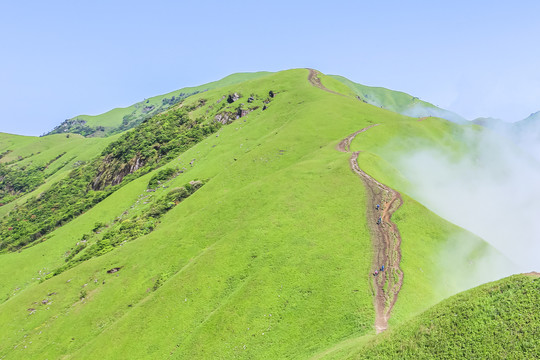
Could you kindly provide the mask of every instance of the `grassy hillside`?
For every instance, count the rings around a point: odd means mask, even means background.
[[[363,338],[361,346],[355,345],[327,355],[324,359],[380,359],[391,358],[410,359],[505,358],[535,359],[540,352],[540,343],[538,336],[540,329],[540,313],[537,307],[540,300],[540,280],[539,273],[512,276],[495,282],[486,284],[449,298],[413,319],[402,324],[387,333],[372,339]]]
[[[371,87],[353,82],[341,76],[332,75],[333,78],[348,86],[359,100],[369,104],[393,111],[405,115],[413,117],[426,117],[433,116],[443,118],[457,123],[464,124],[467,120],[452,112],[435,106],[418,98],[405,93],[380,87]]]
[[[81,134],[85,136],[98,137],[107,136],[130,129],[148,119],[154,115],[158,114],[181,102],[190,96],[206,91],[239,83],[251,79],[255,79],[271,73],[268,72],[256,72],[252,73],[239,73],[230,75],[220,80],[199,86],[183,88],[166,94],[151,97],[128,107],[122,108],[116,108],[100,115],[79,115],[73,118],[68,119],[46,135],[67,133],[68,132]]]
[[[353,146],[362,152],[359,162],[364,170],[399,190],[406,190],[406,181],[376,147],[404,135],[400,126],[407,126],[411,138],[429,138],[438,148],[450,144],[442,134],[459,130],[459,126],[439,119],[422,122],[359,101],[354,97],[325,92],[307,82],[307,69],[280,72],[191,96],[182,105],[190,120],[202,125],[222,121],[227,125],[154,168],[122,185],[102,201],[49,234],[47,240],[18,252],[0,254],[0,358],[166,358],[309,358],[347,339],[374,334],[374,315],[371,284],[372,242],[366,219],[367,194],[359,178],[349,168],[349,155],[335,151],[336,144],[348,134],[375,123],[381,124],[358,137]],[[440,261],[441,251],[461,240],[472,244],[464,259],[479,259],[492,250],[480,239],[452,225],[404,195],[405,204],[393,215],[402,233],[405,282],[390,323],[394,327],[448,295],[470,285],[459,267]],[[107,233],[123,236],[161,203],[169,206],[152,221],[152,229],[114,243]],[[170,191],[198,179],[206,184],[181,202],[170,204]],[[92,256],[61,271],[56,271],[90,249],[99,249]],[[349,91],[345,85],[330,77],[323,83],[337,93]],[[136,127],[116,144],[139,144]],[[119,168],[133,159],[119,151]],[[157,160],[163,142],[148,155]],[[227,96],[237,93],[242,97],[228,104]],[[475,267],[465,267],[471,277],[477,276]],[[85,248],[74,258],[70,258],[84,243]],[[157,125],[158,117],[148,122]]]
[[[77,134],[52,135],[45,137],[39,137],[23,136],[0,133],[0,172],[4,173],[0,177],[0,204],[0,216],[4,216],[17,205],[21,205],[31,197],[39,194],[64,177],[71,171],[92,159],[104,149],[111,142],[117,137],[111,137],[107,139],[86,139]]]
[[[429,118],[422,121],[404,118],[400,121],[384,123],[371,129],[354,140],[351,146],[352,150],[368,150],[361,153],[359,157],[359,164],[375,178],[401,192],[404,197],[404,207],[393,217],[402,234],[402,268],[406,275],[406,280],[400,293],[400,299],[396,305],[392,322],[395,323],[432,305],[444,298],[457,292],[503,276],[514,267],[507,259],[476,237],[437,216],[406,194],[412,189],[408,180],[393,165],[405,152],[426,148],[437,149],[451,155],[456,159],[465,156],[474,156],[474,149],[470,148],[463,140],[471,131],[481,134],[482,128],[466,126],[457,126],[451,122],[435,118]],[[445,272],[452,266],[452,276],[448,276],[443,279],[440,274]]]

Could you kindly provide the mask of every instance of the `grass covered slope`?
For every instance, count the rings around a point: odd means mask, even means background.
[[[391,90],[380,87],[371,87],[353,82],[341,76],[331,75],[331,77],[341,82],[349,87],[358,99],[366,103],[408,116],[415,117],[426,117],[433,116],[443,118],[458,123],[465,123],[468,121],[457,114],[447,110],[439,108],[430,103],[421,100],[417,97],[412,96],[403,92]]]
[[[482,128],[463,126],[445,120],[431,117],[422,121],[402,116],[399,121],[384,122],[355,138],[351,146],[351,150],[363,150],[358,159],[360,165],[367,173],[401,193],[405,204],[396,213],[393,218],[399,229],[403,239],[401,245],[402,257],[401,266],[405,274],[405,279],[390,323],[395,324],[419,312],[449,296],[485,282],[501,278],[513,270],[514,266],[501,254],[473,234],[439,217],[409,195],[411,188],[409,181],[398,169],[397,163],[404,154],[428,148],[443,152],[456,159],[470,155],[473,151],[464,139],[472,133],[476,132],[480,135]]]
[[[73,118],[68,119],[47,134],[62,134],[68,132],[81,134],[85,136],[100,137],[107,136],[130,129],[156,114],[160,113],[177,104],[189,97],[201,92],[228,86],[264,76],[270,74],[269,72],[254,72],[252,73],[239,73],[230,75],[220,80],[202,85],[193,87],[188,87],[165,94],[152,97],[149,98],[125,108],[116,108],[99,115],[79,115]]]
[[[126,184],[89,210],[52,232],[48,240],[16,253],[0,254],[3,302],[0,306],[0,358],[165,358],[308,358],[346,339],[373,334],[374,314],[371,289],[372,243],[366,221],[366,192],[359,178],[349,168],[349,155],[338,152],[335,145],[347,135],[375,123],[383,123],[362,135],[359,140],[377,129],[410,119],[348,97],[323,91],[307,82],[307,69],[285,71],[198,94],[186,99],[185,107],[195,106],[191,118],[212,122],[216,113],[230,112],[233,121],[156,169]],[[205,179],[205,186],[160,216],[153,230],[42,281],[35,280],[66,264],[66,260],[88,233],[89,248],[103,240],[106,233],[129,225],[168,195],[169,191],[197,179]],[[402,296],[409,305],[396,309],[399,322],[427,308],[439,296],[433,288],[434,279],[459,282],[461,274],[452,267],[415,269],[419,257],[407,256],[406,283],[411,270],[419,287]],[[418,228],[418,216],[426,216],[425,231],[433,245],[423,246],[404,233],[404,239],[421,247],[428,262],[437,262],[437,250],[449,240],[433,230],[444,227],[443,236],[459,230],[410,200],[395,215],[400,227]],[[400,184],[392,177],[377,176],[375,172],[396,174],[390,162],[382,169],[377,161],[365,168],[379,179]],[[163,180],[153,192],[147,187],[170,168],[178,175]],[[227,94],[243,94],[234,104],[224,105]],[[335,80],[325,85],[338,92],[347,89]],[[248,97],[266,105],[248,110]],[[486,246],[481,240],[471,236],[471,241],[479,247]],[[397,136],[398,132],[388,131],[375,136]],[[253,111],[236,119],[245,110]]]
[[[538,273],[511,276],[498,281],[486,284],[449,298],[413,319],[398,326],[394,329],[371,340],[368,344],[348,353],[335,354],[330,358],[351,359],[435,359],[480,358],[484,359],[505,358],[534,359],[540,354],[540,313],[537,308],[540,301],[540,278]]]
[[[211,178],[203,188],[165,215],[160,225],[150,234],[16,294],[1,305],[1,349],[9,349],[10,357],[47,356],[52,358],[75,353],[81,358],[98,356],[151,358],[167,356],[174,349],[175,355],[202,358],[217,354],[230,358],[235,356],[302,357],[352,334],[371,332],[373,317],[370,294],[366,279],[357,273],[367,274],[371,258],[369,235],[362,219],[348,209],[364,203],[362,187],[350,172],[347,161],[334,151],[335,140],[365,120],[347,116],[336,126],[325,120],[332,114],[328,109],[337,98],[312,87],[306,82],[307,70],[297,70],[278,74],[264,81],[252,81],[227,90],[245,94],[277,92],[266,111],[259,110],[221,129],[219,133],[196,145],[170,164],[180,164],[187,170],[171,182],[171,187],[196,178]],[[78,240],[75,234],[91,231],[95,216],[109,208],[120,214],[138,201],[152,175],[148,174],[123,187],[93,209],[57,231],[52,239],[24,251],[56,251],[58,259]],[[32,304],[51,293],[52,304],[44,306]],[[224,94],[207,92],[208,103],[215,103]],[[122,267],[113,276],[105,272],[112,267]],[[163,279],[163,285],[152,291],[158,279]],[[30,316],[29,307],[37,310]],[[216,325],[226,323],[227,329]]]
[[[0,216],[5,216],[14,206],[22,204],[30,197],[39,194],[64,177],[71,171],[92,159],[104,149],[111,142],[117,137],[110,137],[106,139],[92,138],[85,138],[76,134],[53,135],[45,137],[39,137],[23,136],[0,133],[0,172],[4,172],[0,177],[0,204]],[[15,187],[16,184],[25,185]]]

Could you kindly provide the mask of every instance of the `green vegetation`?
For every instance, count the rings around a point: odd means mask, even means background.
[[[220,123],[202,124],[196,120],[189,120],[187,110],[179,108],[161,114],[142,124],[138,132],[128,132],[105,148],[99,158],[72,171],[70,175],[36,197],[13,209],[1,222],[0,239],[0,252],[15,251],[34,242],[58,227],[78,216],[95,205],[116,190],[126,175],[131,175],[125,180],[128,182],[150,171],[188,148],[219,128]],[[106,188],[111,185],[118,186]]]
[[[127,132],[116,141],[110,144],[102,153],[103,158],[97,169],[92,186],[94,190],[103,189],[110,184],[115,185],[121,183],[124,177],[137,171],[137,176],[147,173],[159,165],[171,160],[180,153],[184,151],[210,134],[216,132],[222,124],[215,122],[204,124],[203,119],[189,120],[188,111],[194,109],[177,108],[156,116],[150,120],[145,122],[135,131]]]
[[[53,135],[45,137],[34,137],[5,134],[0,133],[0,151],[5,155],[0,158],[0,165],[8,175],[9,181],[4,180],[4,205],[0,207],[0,217],[4,217],[17,206],[21,206],[27,201],[53,186],[56,182],[67,177],[72,170],[81,166],[97,156],[109,142],[116,140],[116,135],[105,139],[91,138],[87,139],[77,135]],[[15,183],[24,184],[16,192],[11,189]]]
[[[100,115],[91,116],[89,115],[81,115],[66,120],[46,135],[56,134],[73,133],[79,134],[85,136],[100,137],[113,135],[130,129],[140,124],[153,116],[163,112],[181,102],[187,98],[196,94],[249,80],[258,78],[270,74],[267,72],[255,72],[253,73],[243,73],[233,74],[218,81],[195,87],[184,88],[162,95],[152,97],[125,108],[117,108]]]
[[[451,293],[470,285],[459,269],[439,261],[444,248],[459,244],[454,235],[473,245],[462,257],[478,259],[491,248],[481,240],[435,215],[406,195],[407,181],[395,167],[392,146],[398,151],[416,146],[419,138],[458,156],[468,148],[449,134],[460,133],[461,126],[433,118],[421,122],[359,101],[342,82],[324,77],[325,86],[346,96],[335,95],[312,86],[307,80],[308,70],[296,69],[247,79],[196,94],[111,140],[69,137],[66,141],[104,141],[77,167],[67,165],[70,171],[59,181],[49,185],[32,206],[21,197],[3,221],[1,230],[19,214],[23,219],[37,209],[44,211],[58,201],[58,207],[38,220],[58,222],[57,213],[74,215],[31,246],[0,254],[0,358],[213,358],[309,358],[348,341],[347,350],[367,343],[374,334],[374,313],[370,274],[373,260],[371,236],[365,217],[367,194],[359,178],[349,169],[349,155],[336,151],[335,145],[347,135],[375,123],[381,124],[360,135],[352,145],[354,150],[364,150],[358,159],[364,171],[404,193],[404,205],[394,216],[402,234],[404,285],[389,325],[397,327]],[[0,146],[1,162],[21,156],[20,165],[42,155],[29,149],[34,140],[8,138],[11,143],[20,142],[20,146]],[[28,221],[17,231],[22,234],[36,224]],[[470,277],[476,277],[475,268],[466,268]],[[449,285],[442,293],[437,284]],[[29,239],[21,235],[17,242]]]
[[[427,102],[423,101],[418,98],[402,92],[395,91],[380,87],[371,87],[353,82],[341,76],[332,75],[331,77],[345,84],[360,101],[401,114],[413,117],[427,117],[434,116],[446,119],[457,123],[464,124],[467,120],[456,114],[447,110],[439,108]]]
[[[176,170],[172,168],[168,168],[161,170],[153,176],[150,180],[148,184],[148,188],[154,188],[159,185],[161,181],[167,180],[174,176],[176,172]]]
[[[15,166],[11,167],[0,163],[0,204],[3,205],[15,199],[23,194],[36,188],[44,182],[43,169],[45,168],[32,166],[19,168]]]
[[[95,257],[100,256],[129,241],[134,240],[153,231],[159,223],[159,218],[192,194],[201,187],[204,183],[199,181],[192,181],[181,187],[177,187],[168,192],[165,196],[154,202],[152,206],[142,213],[127,219],[121,218],[116,218],[112,224],[108,225],[101,223],[96,223],[92,235],[84,234],[74,247],[67,252],[65,260],[66,264],[57,268],[46,276],[44,280],[60,274],[80,263]]]
[[[540,279],[537,275],[517,275],[484,285],[449,298],[413,319],[398,326],[394,329],[371,340],[365,346],[334,355],[327,358],[352,359],[381,359],[385,358],[416,359],[435,359],[480,358],[484,359],[505,358],[535,358],[540,352],[540,343],[538,336],[540,329],[540,313],[537,308],[540,300]]]

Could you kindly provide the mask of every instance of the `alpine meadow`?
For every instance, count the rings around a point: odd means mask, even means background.
[[[241,72],[204,85],[180,89],[97,115],[80,115],[64,121],[42,137],[0,134],[0,359],[374,359],[537,358],[540,353],[540,296],[539,227],[534,215],[539,213],[540,162],[529,150],[540,138],[540,115],[502,128],[489,119],[472,121],[406,93],[358,84],[342,76],[326,75],[314,69],[302,68],[275,72]]]

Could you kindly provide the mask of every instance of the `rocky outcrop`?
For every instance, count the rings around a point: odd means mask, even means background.
[[[122,182],[123,178],[143,167],[145,163],[139,154],[137,154],[127,163],[121,163],[118,159],[114,159],[110,156],[105,157],[98,169],[97,174],[91,184],[91,188],[94,190],[101,190],[110,185],[116,185]]]
[[[214,119],[215,121],[225,125],[231,122],[233,119],[232,113],[228,112],[223,112],[218,114],[217,114]]]
[[[238,100],[238,99],[242,96],[237,93],[236,92],[232,94],[229,94],[227,98],[227,102],[230,104]]]
[[[149,106],[147,106],[142,109],[143,114],[144,113],[147,113],[153,110],[156,107],[153,105]]]

